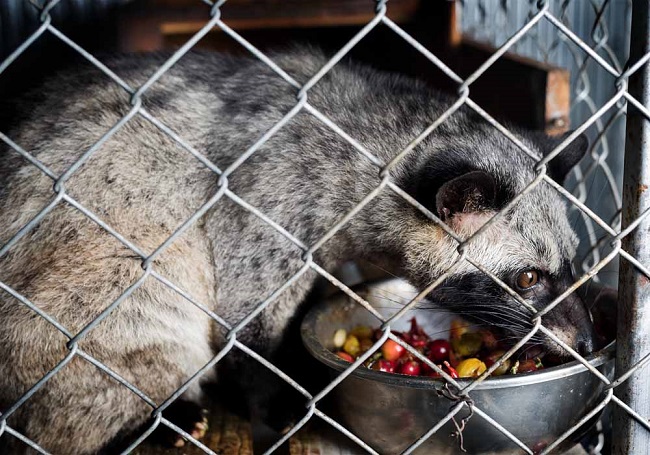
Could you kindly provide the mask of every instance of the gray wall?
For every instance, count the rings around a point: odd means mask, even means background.
[[[615,78],[546,19],[542,18],[511,50],[518,54],[568,69],[571,73],[571,128],[579,126],[612,97],[616,91]],[[581,164],[581,172],[576,172],[567,184],[568,188],[609,224],[617,226],[620,207],[620,192],[623,167],[625,114],[615,107],[609,110],[587,132],[592,144],[591,156],[586,157]],[[596,0],[550,0],[550,12],[617,70],[624,66],[628,57],[630,34],[631,0]],[[461,14],[459,20],[464,33],[474,38],[498,46],[502,44],[528,21],[538,10],[536,1],[478,0],[465,0],[459,3]],[[587,221],[576,208],[573,213],[577,230],[583,242],[580,261],[575,265],[585,269],[609,252],[607,242],[595,251],[591,248],[604,234],[603,230]],[[598,275],[608,285],[616,286],[618,264],[617,260]]]

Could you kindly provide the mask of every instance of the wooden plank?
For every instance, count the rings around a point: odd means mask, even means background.
[[[283,45],[289,40],[316,44],[327,50],[338,49],[363,25],[375,16],[370,0],[231,0],[223,8],[223,20],[233,28],[242,32],[247,39],[263,50]],[[506,52],[470,88],[470,96],[491,115],[502,121],[515,123],[526,128],[545,131],[550,134],[560,134],[569,128],[569,74],[566,70],[547,65]],[[455,3],[442,1],[426,2],[419,0],[391,0],[387,14],[462,77],[467,77],[492,55],[495,49],[462,36],[458,28]],[[191,0],[148,0],[145,8],[124,19],[121,36],[123,49],[129,51],[148,51],[181,45],[206,22],[208,7]],[[400,72],[426,81],[438,89],[456,92],[457,86],[433,64],[385,27],[379,26],[353,49],[350,57],[384,70]],[[216,29],[200,42],[199,46],[235,53],[243,51],[240,45]]]
[[[375,16],[373,3],[366,0],[231,0],[223,7],[222,16],[225,23],[235,30],[269,30],[283,28],[304,28],[346,26],[360,26],[369,22]],[[122,12],[120,23],[120,44],[123,51],[134,52],[158,50],[164,47],[165,41],[175,42],[196,32],[209,20],[209,7],[194,0],[151,0],[138,3]],[[417,14],[421,0],[391,0],[387,16],[397,23],[405,23],[413,19]],[[212,32],[219,34],[220,30],[216,27]]]
[[[373,12],[375,8],[375,2],[371,0],[229,0],[222,8],[223,17],[227,19],[238,18],[250,18],[254,17],[261,18],[288,17],[295,16],[340,15],[344,16],[349,14]],[[155,9],[164,10],[187,11],[208,11],[209,7],[194,0],[149,0],[145,3],[150,11]],[[390,0],[387,14],[392,14],[393,10],[398,11],[409,9],[414,12],[421,0]]]
[[[546,92],[546,112],[545,110],[546,133],[550,135],[558,135],[567,131],[570,124],[569,116],[570,106],[570,75],[568,71],[564,70],[553,70],[548,73]]]
[[[461,44],[462,40],[462,34],[460,26],[460,11],[458,10],[458,6],[456,2],[449,2],[448,19],[448,42],[449,46],[455,47]]]
[[[164,48],[164,35],[160,33],[160,20],[152,16],[139,16],[123,15],[118,24],[118,43],[119,49],[123,52],[149,52],[158,51]]]
[[[234,30],[254,30],[284,28],[334,27],[352,25],[362,25],[367,23],[375,17],[374,13],[370,12],[366,13],[359,13],[344,15],[329,15],[280,17],[272,18],[230,19],[224,19],[227,25]],[[164,35],[191,34],[197,31],[206,24],[206,20],[200,21],[173,21],[161,23],[159,27],[160,32]],[[408,14],[394,15],[392,19],[398,22],[402,22],[408,19]],[[220,32],[219,28],[215,28],[212,32]]]
[[[534,130],[543,130],[550,134],[560,134],[568,130],[569,124],[570,94],[570,75],[567,70],[507,52],[470,86],[470,97],[489,113],[494,116]],[[461,77],[467,77],[473,72],[496,51],[494,47],[465,38],[455,51],[454,66]]]

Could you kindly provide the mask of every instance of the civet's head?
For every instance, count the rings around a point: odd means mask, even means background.
[[[495,326],[514,341],[522,338],[532,328],[531,311],[519,302],[491,277],[470,263],[478,264],[512,289],[538,311],[556,300],[574,282],[571,265],[576,253],[578,240],[568,220],[566,202],[557,190],[545,179],[529,191],[527,186],[537,178],[536,162],[508,139],[488,125],[460,136],[438,137],[417,155],[419,174],[405,183],[419,201],[446,223],[458,238],[469,239],[461,250],[469,261],[458,262],[459,256],[458,243],[435,222],[416,214],[406,229],[405,270],[417,286],[424,287],[452,268],[444,282],[430,293],[430,298],[439,304],[476,322]],[[594,350],[593,324],[587,307],[576,294],[572,292],[542,318],[542,323],[562,341],[583,355]],[[588,148],[588,140],[580,135],[546,166],[546,174],[560,185]],[[550,138],[541,134],[519,132],[524,144],[541,158],[546,155],[565,138]],[[546,349],[562,356],[567,352],[539,331],[532,341],[544,344]],[[482,226],[498,214],[489,226],[472,238]],[[507,205],[519,197],[516,204],[504,211]]]

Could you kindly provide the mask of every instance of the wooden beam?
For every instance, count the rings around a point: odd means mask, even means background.
[[[345,26],[360,26],[366,24],[375,17],[373,3],[367,0],[231,0],[223,8],[222,15],[224,22],[230,27],[236,30],[258,30],[291,29]],[[195,34],[209,19],[209,8],[195,0],[150,0],[141,2],[122,15],[120,35],[122,49],[129,52],[148,51],[163,48],[166,41],[176,42],[179,36]],[[411,21],[416,16],[421,0],[391,0],[387,16],[397,23],[405,23]],[[214,28],[213,33],[219,33],[219,28]]]
[[[570,75],[567,70],[507,52],[470,86],[470,97],[493,116],[507,120],[530,129],[543,130],[551,135],[560,134],[568,130],[569,126],[570,92]],[[493,47],[464,37],[454,56],[456,70],[462,78],[469,76],[497,50]]]
[[[374,13],[371,12],[367,13],[358,13],[342,15],[295,16],[268,18],[263,17],[246,19],[247,18],[229,19],[223,21],[231,28],[235,30],[261,30],[266,29],[289,28],[332,27],[355,25],[362,25],[367,23],[375,17]],[[160,32],[164,35],[189,34],[195,33],[208,22],[204,20],[202,21],[168,21],[160,23],[159,28]],[[405,14],[403,15],[395,16],[393,20],[400,23],[409,17]],[[215,28],[212,32],[220,32],[219,28]]]

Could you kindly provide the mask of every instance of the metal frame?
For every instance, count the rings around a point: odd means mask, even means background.
[[[650,382],[641,370],[647,360],[643,358],[650,350],[650,289],[647,276],[637,270],[631,262],[624,262],[621,266],[619,281],[619,298],[617,339],[618,345],[616,371],[627,373],[619,377],[614,395],[642,416],[650,416]],[[625,156],[625,169],[623,195],[623,226],[635,228],[623,241],[624,246],[635,258],[646,263],[650,255],[650,244],[647,233],[650,226],[650,220],[645,216],[638,217],[650,204],[650,194],[646,190],[650,181],[650,121],[646,113],[632,107],[628,111]],[[613,454],[650,453],[650,432],[627,417],[619,407],[614,414],[613,429],[614,438]],[[631,40],[630,62],[642,59],[650,53],[650,0],[635,0],[632,22],[632,36],[642,38]],[[650,106],[650,65],[645,64],[629,78],[629,94],[646,106]]]

